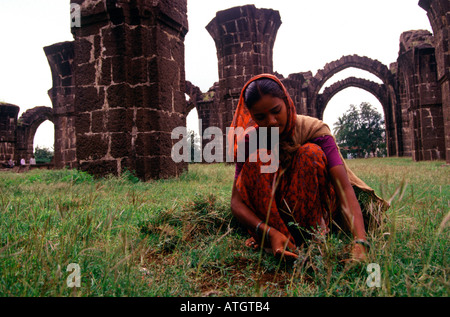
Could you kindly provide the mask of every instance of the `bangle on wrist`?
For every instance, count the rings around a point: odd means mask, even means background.
[[[269,237],[269,233],[271,229],[270,225],[269,227],[265,234],[266,234],[267,241],[270,241]]]
[[[260,225],[264,222],[262,221],[260,221],[256,227],[255,229],[255,233],[259,234],[258,233]]]
[[[269,233],[271,229],[271,227],[267,225],[265,225],[269,228],[264,232],[263,233],[263,234],[268,241],[269,241]],[[263,222],[264,221],[260,221],[257,225],[255,229],[255,233],[258,234],[259,234],[259,230],[261,225]]]
[[[364,246],[368,249],[372,248],[371,247],[370,243],[366,240],[362,239],[358,239],[354,241],[354,243],[363,245]]]

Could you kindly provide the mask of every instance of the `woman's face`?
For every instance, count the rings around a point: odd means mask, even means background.
[[[271,128],[272,127],[279,127],[279,134],[282,134],[286,127],[287,121],[287,107],[283,99],[269,95],[264,95],[259,101],[255,103],[251,109],[249,110],[252,117],[258,126]]]

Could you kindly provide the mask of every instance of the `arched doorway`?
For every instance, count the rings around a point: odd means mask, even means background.
[[[387,149],[389,156],[397,155],[398,151],[398,140],[401,140],[401,136],[395,126],[395,118],[396,96],[393,75],[389,69],[383,64],[376,60],[355,55],[344,56],[338,60],[326,64],[324,68],[318,71],[311,81],[311,85],[309,89],[312,108],[316,111],[316,115],[319,119],[323,119],[324,112],[327,105],[336,94],[350,87],[355,87],[360,89],[356,91],[364,90],[374,96],[379,101],[370,104],[377,106],[381,104],[385,120]],[[339,76],[344,77],[350,71],[358,70],[358,76],[362,72],[366,78],[360,78],[352,76],[339,80]],[[326,85],[334,80],[336,81],[329,86]],[[358,106],[361,102],[354,104]],[[369,77],[366,73],[370,73]],[[375,100],[371,97],[370,99]]]
[[[17,135],[16,156],[19,160],[23,158],[28,162],[33,155],[34,151],[34,141],[36,133],[41,124],[48,120],[52,123],[54,122],[53,109],[49,107],[42,106],[38,107],[35,107],[24,112],[18,120],[17,129]],[[46,123],[43,127],[44,131],[49,129]],[[53,133],[53,141],[54,139],[54,131]]]
[[[33,141],[33,152],[36,157],[36,150],[39,149],[43,152],[52,152],[54,156],[55,138],[55,127],[52,121],[47,120],[40,124],[35,133]],[[42,162],[47,164],[47,157]],[[36,163],[40,163],[39,158]]]
[[[186,118],[186,126],[189,132],[190,131],[194,131],[197,136],[199,136],[199,118],[197,108],[194,107],[188,114]]]
[[[350,109],[350,105],[359,106],[362,102],[366,102],[372,105],[378,112],[382,114],[383,118],[385,117],[384,111],[382,105],[378,99],[371,93],[363,89],[355,87],[347,87],[334,95],[328,102],[324,110],[323,115],[323,121],[328,124],[331,129],[333,130],[334,125],[339,117],[346,113]]]

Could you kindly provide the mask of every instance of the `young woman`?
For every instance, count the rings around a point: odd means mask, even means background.
[[[231,199],[231,208],[235,217],[248,228],[252,237],[245,242],[249,246],[270,248],[274,255],[296,258],[295,249],[314,234],[323,234],[329,231],[332,221],[342,219],[354,238],[352,254],[354,260],[366,260],[368,245],[365,226],[359,202],[355,194],[354,186],[370,194],[382,210],[387,207],[387,203],[375,195],[373,190],[351,172],[346,166],[328,126],[318,119],[301,115],[297,115],[294,104],[282,83],[277,77],[269,74],[254,76],[243,88],[231,127],[244,129],[264,127],[279,129],[279,167],[275,173],[263,173],[261,168],[265,164],[259,155],[254,159],[236,163],[236,170]],[[239,143],[231,133],[228,141],[235,143],[234,154],[236,160],[238,144],[245,144],[248,148],[248,137],[245,143]],[[257,154],[262,155],[262,149],[258,149]],[[248,153],[247,158],[255,153]]]

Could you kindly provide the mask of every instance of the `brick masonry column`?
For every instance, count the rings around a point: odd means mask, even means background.
[[[219,85],[217,96],[219,103],[218,115],[221,129],[225,132],[225,128],[230,125],[236,108],[243,85],[253,76],[262,73],[273,73],[273,48],[277,32],[281,24],[280,12],[269,9],[258,9],[253,5],[248,5],[217,12],[215,18],[205,27],[214,40],[217,49],[219,80]]]
[[[74,0],[70,2],[79,4],[81,9],[81,27],[72,27],[75,40],[74,52],[75,94],[77,157],[80,168],[95,175],[120,174],[126,169],[136,172],[137,176],[143,180],[164,178],[178,175],[187,168],[187,163],[175,163],[171,158],[171,146],[179,140],[171,140],[171,132],[175,127],[186,126],[186,114],[184,56],[184,38],[188,29],[186,0],[138,0],[134,1],[116,0]]]
[[[417,161],[424,160],[445,160],[445,148],[444,125],[442,111],[441,93],[436,71],[435,49],[429,46],[421,47],[420,46],[415,49],[414,64],[416,69],[416,73],[415,77],[417,93],[417,108],[411,108],[413,120],[413,159]]]
[[[433,37],[431,33],[425,30],[415,30],[402,33],[400,40],[400,47],[396,73],[398,84],[399,99],[402,113],[401,120],[402,124],[403,148],[403,154],[413,157],[415,161],[445,159],[445,139],[443,129],[444,125],[442,111],[442,103],[440,86],[437,78],[435,52],[433,45]]]
[[[53,106],[53,121],[55,128],[54,157],[55,168],[77,168],[76,149],[75,118],[74,105],[75,91],[73,71],[74,49],[74,42],[61,42],[44,48],[52,74],[53,86],[48,92],[50,98]]]
[[[304,100],[302,95],[303,93],[303,85],[306,81],[304,76],[309,74],[305,73],[295,73],[290,75],[289,73],[288,78],[283,78],[280,74],[278,76],[287,90],[295,105],[297,113],[306,115],[308,110],[307,109],[307,105],[306,100]]]
[[[20,109],[18,106],[10,104],[4,103],[0,103],[0,162],[5,162],[11,159],[17,164],[17,157],[15,157],[16,133],[17,120]]]
[[[445,151],[447,164],[450,164],[450,53],[449,49],[450,27],[450,2],[447,0],[420,0],[419,4],[427,13],[431,26],[433,30],[438,79],[441,87],[442,99],[442,109],[444,126],[445,140]]]

